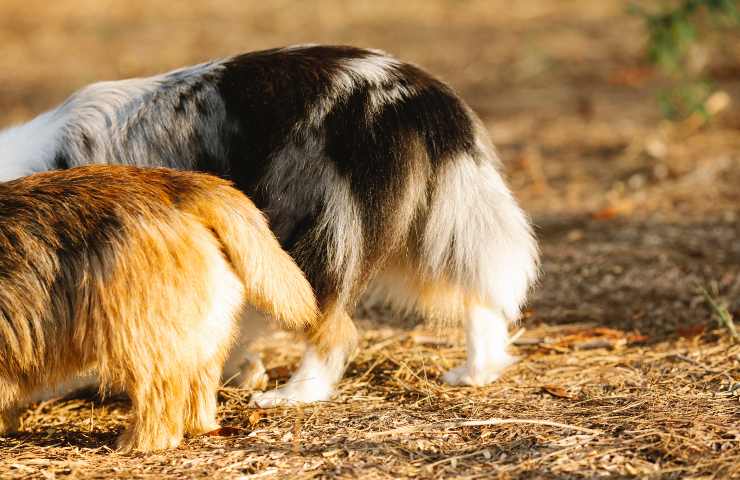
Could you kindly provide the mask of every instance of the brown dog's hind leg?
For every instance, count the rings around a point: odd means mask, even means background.
[[[132,419],[130,424],[118,438],[116,446],[120,453],[127,453],[133,451],[147,452],[177,447],[183,438],[184,422],[189,383],[182,381],[195,372],[153,372],[153,378],[138,380],[127,389],[133,405]]]
[[[16,404],[11,406],[8,406],[0,410],[0,436],[16,432],[20,425],[20,414],[21,410]]]
[[[11,382],[0,376],[0,436],[15,432],[19,428],[20,418],[20,413],[21,409],[19,403],[21,392],[20,386],[15,382]]]
[[[185,431],[188,435],[193,436],[201,434],[218,429],[220,426],[216,419],[217,407],[217,391],[221,376],[222,362],[214,361],[201,372],[190,381],[190,396],[187,403],[187,408],[185,420]]]

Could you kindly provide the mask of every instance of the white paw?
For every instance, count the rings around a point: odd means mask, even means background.
[[[452,369],[443,375],[443,381],[448,384],[458,386],[462,385],[473,386],[483,386],[491,383],[498,379],[505,370],[517,361],[516,357],[507,356],[495,362],[492,362],[481,368],[471,368],[466,364]]]
[[[262,408],[271,408],[281,406],[294,406],[300,404],[310,403],[330,400],[332,393],[332,389],[325,385],[318,385],[304,380],[303,385],[292,384],[289,382],[284,386],[273,390],[253,394],[249,405],[261,407]]]
[[[265,408],[280,406],[285,406],[329,400],[334,392],[334,386],[340,380],[344,367],[346,356],[341,349],[336,349],[325,356],[319,355],[313,348],[309,347],[298,369],[285,385],[277,389],[261,393],[255,393],[252,397],[250,404]]]

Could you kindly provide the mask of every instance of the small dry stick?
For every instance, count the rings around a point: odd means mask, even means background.
[[[526,332],[526,328],[522,327],[515,333],[511,336],[508,342],[509,344],[513,344],[520,339],[521,336]]]
[[[303,409],[300,405],[297,410],[297,413],[294,425],[293,426],[293,439],[292,449],[293,453],[301,453],[301,445],[300,436],[302,432],[303,423],[304,417],[304,413]]]
[[[372,432],[367,435],[370,437],[375,437],[414,432],[435,429],[447,429],[464,427],[469,426],[488,426],[518,424],[541,425],[573,430],[595,435],[603,433],[598,430],[567,424],[545,420],[533,419],[507,419],[491,418],[493,419],[440,422],[412,426],[402,427],[390,430],[377,432]]]

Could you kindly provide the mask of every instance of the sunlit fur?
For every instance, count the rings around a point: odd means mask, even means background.
[[[349,315],[368,288],[379,298],[421,312],[443,325],[464,322],[475,339],[487,319],[504,324],[515,321],[538,272],[538,250],[530,225],[502,178],[502,166],[480,120],[449,86],[417,67],[378,51],[342,46],[308,45],[248,53],[147,78],[93,84],[79,91],[59,107],[26,124],[0,133],[0,180],[35,171],[92,163],[121,163],[203,170],[230,178],[269,217],[271,229],[311,282],[323,313],[317,327],[309,332],[311,360],[308,377],[339,379],[357,338]],[[303,369],[285,390],[255,400],[262,405],[329,398],[334,387],[316,381],[316,391],[287,398],[289,392],[307,392]],[[468,358],[469,366],[504,356],[507,337],[475,348],[481,358]],[[478,384],[496,376],[502,362],[494,362],[485,375],[460,375]],[[507,336],[506,328],[494,327],[489,332]]]
[[[121,451],[162,449],[178,446],[184,434],[194,435],[216,428],[216,392],[222,368],[235,332],[235,317],[246,301],[278,319],[284,328],[301,331],[312,326],[318,314],[312,288],[292,260],[279,246],[262,215],[247,198],[224,181],[208,175],[161,169],[140,169],[132,167],[92,166],[35,175],[0,185],[0,411],[0,434],[17,426],[20,405],[37,390],[49,387],[95,368],[103,385],[127,391],[133,403],[132,420],[117,442]]]

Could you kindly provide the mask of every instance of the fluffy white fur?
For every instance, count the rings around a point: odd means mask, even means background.
[[[529,288],[537,273],[536,263],[537,249],[526,218],[513,199],[494,166],[489,163],[477,163],[473,158],[461,158],[450,164],[446,173],[442,176],[423,237],[424,260],[433,275],[452,270],[454,282],[479,295],[495,308],[503,311],[506,318],[512,321],[516,320]],[[460,215],[457,209],[465,210],[468,215]],[[447,247],[454,241],[456,247],[451,250]],[[454,210],[447,205],[455,205]]]
[[[284,386],[276,389],[261,393],[257,393],[252,396],[252,403],[262,408],[267,408],[330,400],[336,385],[341,378],[344,371],[348,355],[340,348],[333,349],[326,355],[319,355],[314,348],[309,347],[305,353],[298,369]]]
[[[41,115],[27,123],[0,131],[0,178],[0,182],[8,181],[35,173],[50,170],[58,148],[59,139],[63,123],[53,111]]]

